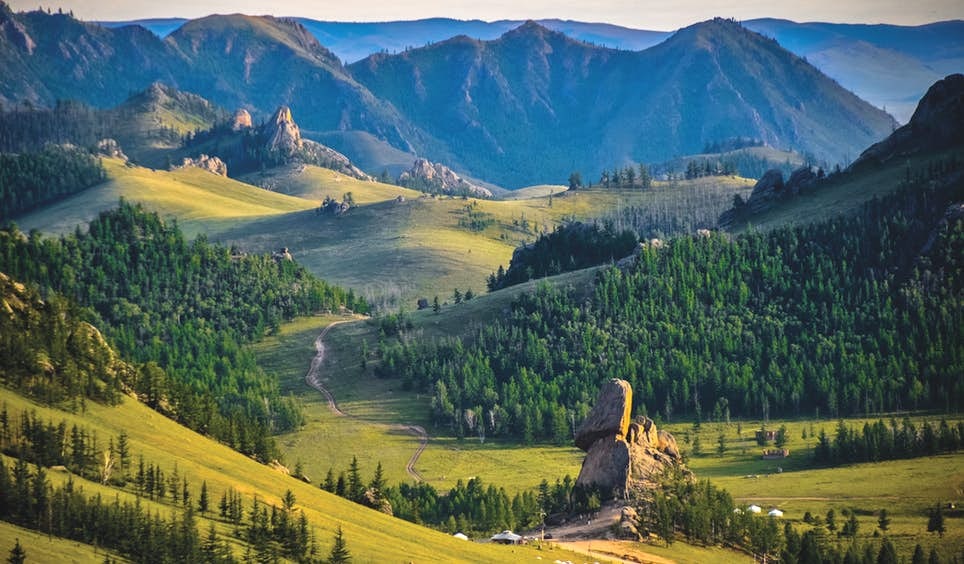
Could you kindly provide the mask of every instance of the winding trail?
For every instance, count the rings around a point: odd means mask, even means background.
[[[324,361],[326,348],[324,343],[324,339],[333,326],[349,321],[348,320],[332,322],[322,330],[314,342],[316,353],[305,376],[306,383],[324,395],[330,409],[336,416],[355,417],[340,409],[333,395],[322,383],[321,372]],[[415,467],[419,458],[428,445],[429,437],[424,428],[418,425],[395,424],[387,426],[392,429],[402,430],[412,434],[419,439],[419,445],[406,464],[406,472],[414,479],[419,482],[425,482],[424,478]]]

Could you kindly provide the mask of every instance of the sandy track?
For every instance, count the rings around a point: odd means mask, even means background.
[[[331,411],[338,416],[353,417],[338,406],[333,394],[323,385],[321,375],[326,349],[324,340],[331,328],[338,324],[348,321],[338,321],[330,324],[323,329],[314,342],[316,353],[311,362],[305,378],[307,384],[324,395]],[[415,467],[419,458],[428,445],[429,437],[424,428],[418,425],[394,424],[388,428],[403,430],[416,436],[419,440],[419,445],[406,464],[406,472],[419,483],[425,480]]]

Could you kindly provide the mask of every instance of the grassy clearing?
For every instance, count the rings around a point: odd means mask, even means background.
[[[255,494],[267,502],[280,505],[280,496],[288,488],[296,495],[299,507],[303,508],[318,537],[321,551],[327,552],[336,527],[342,526],[350,550],[358,561],[394,561],[402,557],[407,561],[436,563],[440,559],[455,562],[474,562],[535,561],[537,557],[570,559],[573,555],[560,551],[542,550],[526,547],[503,547],[462,542],[439,533],[398,520],[330,495],[317,487],[286,476],[180,426],[130,399],[119,406],[111,407],[89,404],[85,414],[72,414],[41,406],[3,389],[0,396],[12,413],[18,413],[25,408],[35,410],[44,417],[89,428],[103,439],[127,430],[135,457],[143,453],[146,460],[158,463],[169,473],[176,463],[180,473],[186,475],[196,493],[202,481],[206,481],[212,499],[217,500],[227,488],[234,487],[244,495],[248,504]],[[100,486],[84,481],[83,488],[91,493],[101,490]],[[210,519],[201,518],[198,527],[205,531]],[[50,472],[51,481],[57,480],[57,473]],[[175,509],[165,505],[162,514]],[[113,495],[119,490],[111,489],[109,494]],[[132,494],[120,493],[123,498]]]
[[[754,439],[754,431],[760,428],[761,421],[733,422],[730,426],[704,423],[699,433],[703,455],[690,457],[689,465],[698,477],[711,479],[715,484],[728,490],[739,503],[756,503],[766,510],[778,508],[785,512],[784,518],[805,527],[802,520],[806,512],[823,517],[830,508],[835,510],[838,527],[846,520],[845,511],[856,511],[859,524],[859,538],[870,539],[877,528],[878,510],[886,508],[892,521],[887,535],[894,541],[902,555],[909,555],[917,542],[957,553],[964,548],[964,520],[959,516],[946,515],[947,532],[943,539],[926,532],[927,512],[938,501],[960,504],[964,499],[964,453],[825,468],[814,466],[813,449],[822,428],[831,438],[837,424],[835,420],[790,420],[769,422],[767,429],[776,429],[785,424],[788,430],[790,457],[779,460],[761,460],[761,450]],[[663,427],[673,432],[683,449],[692,453],[692,442],[696,434],[691,424],[677,423]],[[848,425],[858,428],[878,418],[845,420]],[[721,457],[717,452],[718,438],[722,432],[727,450]],[[925,418],[936,424],[941,417],[910,416],[915,425]]]

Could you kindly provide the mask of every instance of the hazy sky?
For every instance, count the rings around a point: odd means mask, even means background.
[[[162,17],[198,17],[214,13],[243,13],[255,15],[300,16],[322,20],[359,21],[407,20],[438,16],[481,20],[555,18],[610,23],[644,29],[672,30],[716,16],[744,19],[775,17],[803,21],[822,21],[913,25],[947,19],[964,19],[964,2],[960,0],[815,0],[793,1],[753,0],[667,0],[652,2],[633,0],[432,0],[399,1],[371,0],[336,1],[324,0],[7,0],[14,10],[32,10],[39,6],[72,10],[78,18],[89,20],[121,20]]]

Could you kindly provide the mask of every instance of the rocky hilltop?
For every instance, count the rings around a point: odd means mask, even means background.
[[[575,445],[587,453],[576,482],[577,486],[589,489],[597,489],[604,499],[629,497],[632,491],[652,487],[655,476],[662,473],[665,468],[682,465],[679,451],[674,437],[666,431],[659,431],[652,420],[641,415],[631,419],[632,399],[632,388],[626,380],[612,379],[603,385],[592,411],[576,431]]]
[[[920,101],[917,108],[909,122],[895,131],[886,139],[869,147],[853,164],[852,168],[868,162],[884,163],[896,157],[901,157],[924,151],[938,151],[964,143],[964,130],[961,126],[964,121],[964,74],[952,74],[934,83]]]
[[[400,175],[397,181],[399,185],[431,193],[437,193],[453,195],[465,195],[488,198],[492,196],[492,192],[483,187],[468,181],[443,164],[431,162],[422,158],[415,160],[412,167]]]
[[[288,164],[292,162],[303,162],[307,164],[314,164],[335,170],[349,176],[364,180],[372,180],[369,176],[353,165],[346,156],[328,147],[317,142],[302,138],[300,129],[294,120],[289,106],[282,105],[276,111],[272,119],[263,126],[262,137],[267,140],[264,147],[269,158],[277,164]]]

